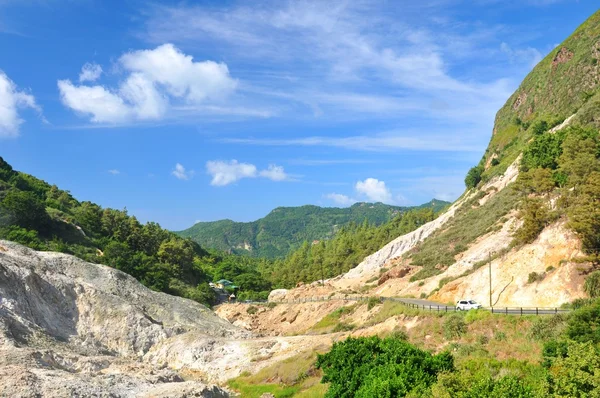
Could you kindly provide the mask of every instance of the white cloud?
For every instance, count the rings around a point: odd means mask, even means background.
[[[236,160],[232,160],[228,162],[222,161],[208,161],[206,164],[207,173],[212,176],[211,185],[216,186],[224,186],[235,182],[243,178],[253,178],[257,176],[257,169],[255,165],[246,163],[240,163]]]
[[[17,86],[5,73],[0,70],[0,138],[15,137],[19,135],[19,129],[23,121],[20,117],[18,110],[26,108],[30,108],[41,112],[41,110],[37,105],[34,96],[18,90]]]
[[[270,164],[266,170],[260,171],[259,175],[274,181],[283,181],[288,179],[289,177],[285,172],[283,166],[278,166],[274,164]]]
[[[110,169],[112,170],[108,170],[108,174],[109,173],[113,175],[119,175],[120,173],[120,171],[116,169]]]
[[[101,86],[75,86],[68,80],[59,80],[58,85],[61,95],[61,99],[64,105],[79,113],[92,115],[91,121],[97,123],[118,123],[127,121],[131,118],[133,111],[124,101],[121,97],[109,91]]]
[[[190,103],[201,103],[208,99],[221,99],[235,89],[237,82],[230,77],[227,65],[210,61],[194,62],[193,57],[184,54],[171,44],[164,44],[153,50],[143,50],[131,52],[123,55],[120,59],[120,63],[126,70],[143,74],[150,80],[163,86],[167,93],[176,98],[183,98]]]
[[[188,180],[193,177],[194,173],[195,173],[193,170],[187,171],[183,165],[179,163],[177,163],[174,169],[171,174],[175,176],[177,179],[184,180]]]
[[[112,124],[136,121],[157,120],[165,118],[169,111],[179,106],[205,106],[223,100],[235,90],[238,81],[231,79],[227,65],[210,61],[194,62],[193,57],[183,53],[172,44],[164,44],[152,50],[133,51],[122,55],[117,63],[128,74],[116,88],[110,88],[100,85],[91,86],[83,85],[75,85],[68,80],[59,80],[58,85],[63,104],[80,114],[89,115],[92,122]],[[93,81],[100,77],[101,67],[97,65],[85,64],[79,82]]]
[[[346,195],[335,193],[330,193],[324,196],[326,197],[326,198],[331,200],[337,204],[343,206],[349,206],[357,202],[357,200]]]
[[[212,176],[211,185],[216,186],[225,186],[245,178],[252,178],[261,177],[269,179],[276,182],[289,180],[290,176],[285,171],[283,167],[274,164],[270,164],[267,169],[259,171],[254,164],[246,163],[241,163],[235,160],[229,161],[208,161],[206,164],[207,173]]]
[[[83,65],[83,66],[79,76],[79,82],[91,81],[95,81],[100,77],[102,73],[102,69],[100,65],[93,63],[87,63]]]
[[[371,201],[387,203],[393,203],[392,196],[391,192],[386,186],[385,182],[374,178],[368,178],[363,181],[358,181],[355,186],[356,191],[361,194],[367,197]]]

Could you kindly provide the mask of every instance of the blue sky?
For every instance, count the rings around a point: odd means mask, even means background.
[[[491,134],[494,116],[528,71],[597,9],[596,1],[543,0],[305,1],[214,1],[164,2],[80,0],[0,0],[0,155],[16,168],[71,191],[79,200],[90,200],[107,207],[124,208],[143,221],[153,220],[170,229],[184,229],[195,222],[228,218],[246,222],[263,216],[275,207],[304,205],[347,206],[356,201],[379,201],[401,205],[419,204],[434,198],[453,200],[462,194],[464,174],[481,158]]]

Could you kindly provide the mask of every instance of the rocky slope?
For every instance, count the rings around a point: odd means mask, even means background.
[[[308,339],[260,339],[220,318],[203,306],[192,301],[149,290],[123,272],[104,266],[85,262],[73,256],[58,253],[38,252],[7,241],[0,241],[0,396],[15,397],[61,397],[84,396],[121,397],[221,397],[228,396],[227,392],[208,383],[221,383],[247,370],[255,370],[319,343]]]

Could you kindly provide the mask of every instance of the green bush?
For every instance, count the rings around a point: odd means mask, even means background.
[[[536,272],[532,272],[528,274],[528,279],[527,283],[530,284],[540,281],[544,278],[543,274],[539,274]]]
[[[481,178],[483,171],[483,167],[479,166],[475,166],[469,170],[466,177],[465,178],[465,184],[467,188],[468,189],[473,188],[477,186],[481,180]]]
[[[558,355],[551,360],[549,364],[549,391],[553,396],[574,397],[600,397],[600,391],[600,349],[590,342],[581,343],[575,342],[565,342],[561,348],[561,355]]]
[[[584,288],[585,292],[592,298],[596,298],[600,297],[600,271],[594,271],[585,279]]]
[[[368,310],[370,310],[376,306],[381,304],[381,298],[377,297],[369,297],[368,301],[367,302],[367,306]]]
[[[594,343],[600,343],[600,300],[597,300],[590,305],[585,306],[573,311],[569,319],[565,335],[570,339],[579,342],[586,342],[590,341]]]
[[[534,320],[529,333],[530,337],[535,340],[546,340],[558,338],[563,332],[566,326],[567,318],[561,314],[544,317],[540,317]]]
[[[465,372],[443,373],[438,377],[438,381],[432,388],[432,394],[427,396],[455,398],[453,397],[466,398],[527,398],[535,396],[533,390],[524,380],[512,375],[502,377],[497,379],[492,377],[488,371],[482,371],[475,374]]]
[[[489,343],[489,337],[485,335],[479,335],[477,339],[478,343],[482,345],[485,345]]]
[[[532,243],[548,223],[550,217],[548,209],[544,202],[536,198],[531,198],[524,201],[520,212],[520,216],[523,220],[523,224],[516,232],[514,236],[514,241],[517,245]]]
[[[256,314],[258,312],[258,308],[256,306],[252,305],[247,308],[246,312],[251,315]]]
[[[445,318],[443,325],[443,330],[445,338],[449,340],[457,338],[461,336],[466,332],[467,328],[466,322],[462,316],[458,314],[453,314]]]
[[[410,393],[414,396],[421,396],[436,380],[439,372],[454,370],[453,356],[446,352],[436,355],[421,350],[402,340],[391,338],[381,339],[377,337],[357,338],[351,338],[334,344],[329,353],[318,356],[316,367],[322,369],[323,373],[322,383],[331,383],[325,397],[333,398],[352,397],[362,398],[385,397],[403,397]]]

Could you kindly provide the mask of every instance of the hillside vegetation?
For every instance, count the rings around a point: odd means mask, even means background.
[[[201,222],[183,231],[175,232],[180,236],[190,238],[204,247],[240,254],[246,254],[258,257],[275,258],[284,257],[293,250],[299,248],[304,241],[326,240],[330,239],[344,226],[350,223],[362,223],[365,219],[368,223],[378,226],[390,221],[396,216],[413,208],[387,205],[382,203],[357,203],[348,208],[326,208],[310,205],[295,207],[280,207],[275,209],[263,218],[252,222],[236,222],[229,220],[223,220],[212,222]],[[417,208],[431,208],[436,212],[446,207],[449,203],[435,199]]]
[[[109,265],[133,276],[146,286],[155,290],[189,298],[208,305],[214,303],[215,295],[208,285],[209,281],[224,278],[234,279],[250,295],[263,291],[267,292],[271,287],[270,282],[259,273],[258,269],[268,268],[264,260],[239,257],[205,250],[191,240],[182,238],[152,222],[142,224],[125,210],[103,208],[91,202],[80,202],[67,192],[25,173],[17,172],[0,157],[0,238],[21,243],[37,250],[54,251],[73,254],[87,261]]]
[[[330,240],[313,245],[306,241],[286,258],[274,262],[268,259],[230,254],[203,248],[191,239],[183,238],[162,228],[156,223],[142,224],[125,210],[105,209],[91,202],[80,202],[67,192],[27,174],[15,170],[0,157],[0,238],[21,243],[37,250],[55,251],[73,254],[87,261],[108,265],[128,273],[150,288],[195,300],[208,305],[214,304],[217,297],[207,282],[227,279],[239,286],[238,299],[266,299],[272,288],[293,286],[298,282],[311,282],[321,278],[334,276],[355,266],[366,256],[376,251],[396,236],[410,231],[435,217],[434,209],[444,206],[445,202],[436,201],[417,209],[398,211],[394,218],[380,225],[372,224],[365,219],[361,224],[351,222],[345,226]],[[375,204],[372,208],[383,208],[387,205]]]
[[[484,180],[505,170],[518,156],[540,128],[552,128],[574,114],[573,124],[585,127],[600,128],[600,95],[598,89],[600,82],[600,11],[593,15],[586,21],[568,38],[547,55],[525,78],[518,89],[507,101],[497,114],[493,134],[485,154],[478,166]]]
[[[600,242],[600,84],[600,12],[597,12],[536,66],[498,113],[490,143],[479,164],[470,170],[465,179],[465,184],[473,195],[460,209],[449,223],[410,253],[412,264],[424,267],[412,280],[423,279],[440,273],[455,262],[458,255],[464,252],[479,238],[502,227],[510,213],[516,209],[522,225],[514,234],[512,245],[502,250],[506,251],[533,242],[548,225],[559,220],[565,221],[567,227],[576,232],[583,244],[582,249],[589,257],[580,260],[599,266]],[[522,154],[517,182],[500,191],[493,187],[484,192],[483,186],[494,177],[503,173]],[[480,200],[487,196],[492,198],[480,205]]]
[[[333,239],[312,245],[305,241],[301,247],[282,260],[278,260],[274,263],[272,277],[275,285],[282,287],[292,287],[298,282],[311,282],[321,279],[330,278],[344,273],[358,265],[365,257],[375,252],[398,236],[411,232],[426,223],[433,220],[438,215],[433,208],[422,207],[401,213],[389,222],[379,226],[369,224],[365,221],[361,224],[352,223],[342,228]]]
[[[596,300],[580,300],[572,303],[573,313],[539,317],[493,314],[487,311],[471,311],[467,313],[440,313],[417,310],[394,302],[378,303],[372,306],[367,301],[338,308],[319,321],[317,325],[334,318],[350,332],[342,339],[337,340],[329,350],[321,345],[253,374],[247,374],[230,381],[229,385],[246,396],[259,398],[263,393],[270,392],[276,396],[311,397],[465,397],[476,398],[499,397],[595,397],[600,393],[600,381],[597,371],[599,365],[600,343],[597,327],[600,320],[600,303]],[[261,316],[266,316],[276,309],[264,309]]]

